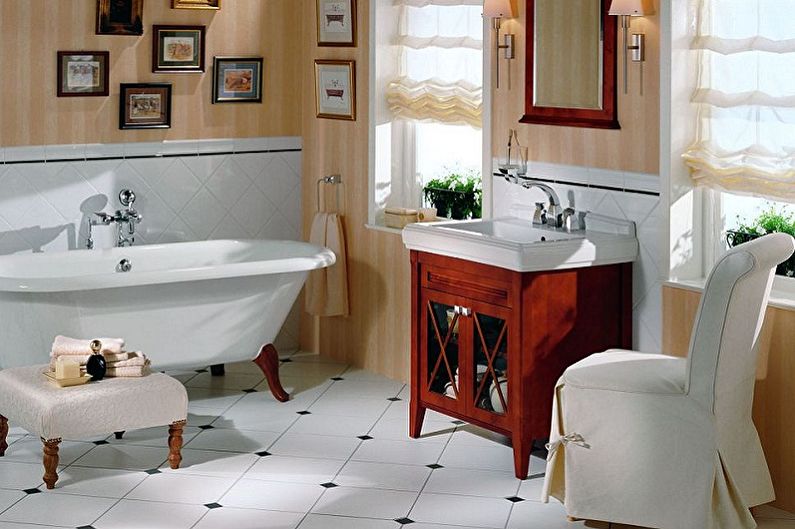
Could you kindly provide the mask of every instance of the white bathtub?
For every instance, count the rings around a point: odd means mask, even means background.
[[[255,359],[263,345],[271,344],[284,322],[310,270],[326,267],[336,262],[331,250],[305,243],[286,241],[242,241],[221,240],[98,250],[0,256],[0,368],[46,363],[53,338],[58,334],[76,337],[118,336],[127,340],[128,349],[145,351],[158,370],[193,367]],[[130,272],[118,272],[118,263],[127,258],[133,266]]]

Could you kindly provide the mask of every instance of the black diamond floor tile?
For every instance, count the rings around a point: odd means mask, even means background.
[[[439,469],[444,468],[442,465],[438,464],[430,464],[425,466],[431,469]]]
[[[265,451],[261,451],[259,452],[255,452],[255,455],[257,455],[261,457],[266,457],[271,455],[269,452]]]
[[[98,441],[94,441],[93,444],[96,444],[94,445],[99,446],[109,444],[109,442],[105,440],[100,440]]]
[[[289,363],[293,362],[293,360],[289,358],[284,358],[279,360],[283,363]]]
[[[329,380],[335,381],[339,381],[346,380],[342,377],[333,377]]]
[[[200,370],[195,370],[196,373],[206,373],[209,371],[206,369],[198,369]]]
[[[77,529],[96,529],[91,525],[87,525],[83,526],[77,527]]]
[[[221,504],[215,503],[209,503],[203,505],[209,509],[215,509],[223,507]]]
[[[397,397],[392,397],[387,399],[388,401],[395,402],[402,401],[402,399]]]
[[[458,426],[466,424],[466,422],[459,420],[452,420],[451,423]]]
[[[361,435],[363,436],[358,436],[357,438],[364,441],[371,440],[374,438],[368,435]]]
[[[212,425],[208,424],[206,425],[202,425],[198,427],[199,429],[204,430],[214,429],[215,427]]]
[[[338,485],[334,483],[330,482],[326,482],[328,483],[322,483],[321,486],[328,489],[337,487]]]
[[[245,393],[253,393],[257,392],[257,390],[252,388],[250,389],[241,390]]]
[[[37,494],[43,492],[37,488],[28,488],[30,489],[25,489],[22,491],[29,495],[33,494]]]
[[[403,525],[415,523],[412,519],[405,517],[401,518],[397,518],[393,520],[398,523]]]
[[[302,411],[296,412],[297,414],[302,415],[309,415],[312,413],[309,411],[306,410]]]
[[[505,499],[511,502],[516,503],[520,502],[525,501],[523,498],[516,496],[512,496],[510,497],[506,497]]]
[[[148,473],[146,474],[153,475],[159,474],[162,472],[158,469],[151,469],[144,472]]]

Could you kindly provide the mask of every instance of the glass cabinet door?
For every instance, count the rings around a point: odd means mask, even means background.
[[[474,310],[471,315],[472,321],[472,381],[472,403],[475,409],[504,416],[508,414],[508,386],[509,382],[508,369],[508,342],[509,336],[507,318],[495,316]]]
[[[459,369],[461,360],[460,335],[462,317],[458,312],[455,305],[426,297],[424,301],[424,334],[423,338],[426,351],[423,366],[423,375],[426,392],[453,401],[460,401],[462,397],[459,376]]]

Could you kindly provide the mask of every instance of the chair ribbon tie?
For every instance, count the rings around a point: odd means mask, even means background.
[[[560,447],[571,443],[586,449],[591,448],[589,444],[585,442],[584,438],[579,433],[572,433],[558,438],[558,439],[553,442],[547,443],[545,446],[548,451],[548,455],[547,459],[549,462]]]

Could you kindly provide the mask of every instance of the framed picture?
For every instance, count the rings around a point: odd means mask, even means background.
[[[205,72],[205,26],[154,25],[153,30],[153,47],[152,72],[157,73],[194,73]]]
[[[97,18],[96,33],[110,35],[143,35],[143,0],[97,0]]]
[[[262,101],[263,58],[259,57],[214,57],[214,64],[213,96],[212,103],[239,102],[254,102],[258,103]]]
[[[216,10],[220,9],[220,0],[172,0],[171,4],[173,9],[211,9]]]
[[[57,56],[57,97],[96,96],[109,96],[109,51],[58,51]]]
[[[126,84],[122,83],[120,93],[120,129],[171,128],[171,101],[172,85],[168,83],[142,83]]]
[[[319,46],[356,46],[356,0],[317,0],[317,38]]]
[[[356,120],[355,70],[355,62],[342,60],[315,60],[316,100],[317,118],[324,118],[350,120]]]

